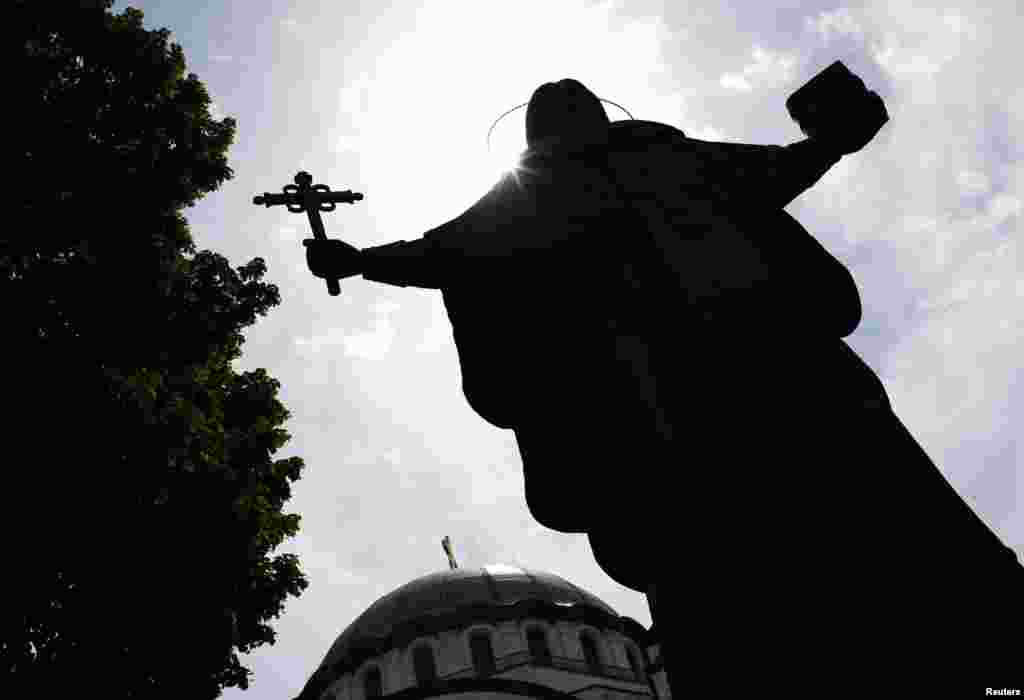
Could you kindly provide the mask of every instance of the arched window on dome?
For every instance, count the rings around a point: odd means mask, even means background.
[[[635,678],[641,681],[645,680],[645,675],[640,655],[636,648],[629,644],[626,644],[627,653]]]
[[[584,631],[580,635],[581,644],[587,669],[590,673],[597,674],[602,673],[601,664],[596,641],[592,633],[588,631]]]
[[[382,696],[382,677],[380,669],[376,667],[371,667],[364,675],[363,685],[365,698],[378,698]]]
[[[489,676],[495,672],[496,668],[496,664],[489,632],[483,631],[475,631],[470,638],[470,646],[472,659],[475,670],[478,677],[484,677]]]
[[[551,653],[546,635],[543,629],[538,626],[532,626],[527,629],[527,640],[529,652],[535,663],[547,665],[552,661]]]
[[[413,654],[413,662],[415,675],[417,684],[423,684],[432,682],[437,679],[437,671],[432,648],[427,644],[421,644],[414,649]]]

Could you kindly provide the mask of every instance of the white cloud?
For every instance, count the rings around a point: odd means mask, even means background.
[[[957,35],[962,36],[965,40],[972,41],[977,39],[979,35],[979,29],[974,19],[964,14],[958,10],[952,9],[943,14],[942,20],[946,27],[952,32]]]
[[[988,177],[985,173],[971,170],[961,170],[957,175],[957,183],[961,188],[962,193],[967,196],[972,196],[984,193],[988,191],[991,185]]]
[[[295,243],[300,237],[300,233],[298,227],[291,225],[280,225],[274,229],[274,237],[280,241],[291,244]],[[303,257],[302,262],[305,266],[305,261]]]
[[[751,85],[744,75],[738,74],[726,74],[721,77],[720,82],[721,86],[727,88],[739,91],[749,92],[753,89]]]
[[[901,3],[876,14],[875,20],[887,29],[880,42],[874,45],[874,58],[896,79],[922,81],[935,77],[937,73],[960,59],[967,59],[967,63],[975,63],[969,58],[984,48],[978,46],[980,28],[976,21],[962,12],[953,10],[940,14],[932,8]],[[948,82],[943,85],[946,91],[951,91],[952,86]],[[969,70],[978,66],[968,66]]]
[[[368,466],[374,463],[380,455],[380,451],[369,444],[365,442],[351,441],[349,450],[341,461],[348,466],[359,467]]]
[[[391,349],[396,333],[392,323],[387,319],[374,319],[371,329],[343,336],[342,342],[345,356],[359,359],[376,360],[383,359]]]
[[[1008,90],[1009,94],[1007,98],[1004,106],[1011,123],[1010,129],[1011,133],[1019,134],[1024,133],[1024,88],[1019,87]]]
[[[990,199],[987,210],[988,215],[998,222],[1013,216],[1019,216],[1022,209],[1022,202],[1021,198],[1013,194],[1007,193],[1002,193]]]
[[[354,587],[365,586],[371,582],[368,578],[353,571],[342,564],[336,550],[332,549],[323,550],[316,548],[311,537],[301,534],[289,542],[289,550],[295,553],[299,557],[301,567],[311,580],[333,587]]]
[[[683,129],[687,137],[699,140],[715,142],[723,142],[728,140],[728,136],[726,132],[711,126],[706,125],[699,128]]]
[[[381,317],[386,316],[400,309],[402,305],[390,299],[382,299],[377,301],[372,305],[371,309],[374,314]]]
[[[1024,294],[1018,275],[1024,261],[1020,241],[1009,238],[993,248],[979,252],[958,267],[947,288],[927,304],[931,316],[924,324],[893,347],[885,361],[887,384],[898,414],[909,418],[923,437],[938,448],[952,449],[965,435],[982,436],[998,431],[1008,412],[1013,382],[1010,378],[1019,372],[1019,348],[1024,338]],[[956,463],[948,465],[950,470],[966,473],[981,467]],[[1004,431],[992,438],[992,444],[999,444],[1010,436]]]
[[[371,106],[371,97],[377,77],[367,72],[363,72],[351,78],[340,87],[339,104],[344,115],[362,116],[368,112]]]
[[[357,153],[361,150],[361,146],[356,136],[352,135],[343,135],[334,137],[332,149],[337,153]]]
[[[416,347],[414,352],[432,354],[447,351],[454,351],[454,341],[451,329],[451,325],[440,299],[436,299],[429,305],[430,313],[422,339]]]
[[[983,251],[962,264],[951,287],[940,296],[928,304],[927,308],[942,308],[970,301],[984,303],[997,297],[1002,297],[1009,306],[1017,306],[1015,298],[1017,289],[1016,274],[1020,260],[1018,241],[1009,240],[994,249]],[[987,309],[977,309],[981,314]]]
[[[864,30],[860,22],[854,16],[849,8],[841,8],[832,12],[824,12],[813,18],[805,18],[805,27],[817,33],[829,44],[834,35],[847,36],[859,36],[863,34]]]
[[[952,274],[950,266],[962,266],[965,262],[964,251],[984,254],[986,244],[996,247],[1002,239],[999,228],[1020,210],[1022,204],[1016,196],[1001,193],[990,199],[982,211],[975,213],[956,211],[937,216],[933,213],[908,212],[899,219],[891,220],[882,234],[900,249],[914,252],[912,256],[917,267],[915,273],[922,282],[937,291],[947,283],[945,275]]]
[[[724,74],[720,80],[720,86],[740,91],[750,91],[757,87],[774,87],[791,81],[796,60],[795,54],[788,54],[766,50],[756,45],[752,48],[753,62],[744,67],[740,74]]]
[[[396,329],[388,316],[402,307],[392,300],[379,300],[370,308],[375,317],[370,321],[370,327],[353,332],[348,328],[332,327],[319,334],[307,337],[300,336],[295,338],[293,342],[302,355],[312,358],[325,352],[334,355],[339,345],[345,357],[374,360],[382,359],[390,352],[396,335]],[[313,364],[322,364],[315,360]]]
[[[318,354],[326,350],[337,347],[342,344],[345,338],[345,329],[334,327],[314,336],[306,337],[296,337],[293,342],[301,350],[307,353]]]
[[[344,355],[348,357],[370,360],[380,360],[387,356],[391,350],[397,331],[388,315],[401,308],[399,304],[393,301],[384,299],[376,301],[370,309],[376,317],[372,322],[372,328],[340,336]]]
[[[226,116],[220,106],[217,102],[211,100],[209,107],[209,112],[211,117],[216,120],[219,121],[223,120]]]
[[[874,56],[875,60],[893,76],[921,81],[932,79],[945,62],[942,57],[931,52],[921,52],[917,49],[903,46],[889,45],[878,50]]]

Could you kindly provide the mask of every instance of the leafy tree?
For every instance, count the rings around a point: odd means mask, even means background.
[[[235,270],[214,251],[197,252],[181,210],[233,176],[224,156],[234,137],[235,119],[211,120],[207,90],[194,74],[187,74],[180,45],[167,46],[168,30],[146,31],[139,10],[110,14],[111,0],[66,3],[16,2],[13,10],[16,62],[9,76],[15,128],[7,135],[15,156],[14,220],[0,230],[0,296],[5,302],[3,348],[8,370],[4,498],[8,540],[3,580],[9,593],[0,620],[0,673],[36,697],[56,697],[94,685],[107,697],[216,698],[225,686],[247,688],[249,673],[236,654],[276,640],[268,621],[279,616],[287,596],[299,596],[307,583],[295,556],[270,553],[298,530],[299,516],[281,512],[304,465],[302,458],[271,459],[291,437],[280,427],[290,415],[275,396],[280,385],[262,369],[237,374],[230,363],[241,355],[242,330],[280,302],[277,286],[260,282],[267,268],[260,257]]]

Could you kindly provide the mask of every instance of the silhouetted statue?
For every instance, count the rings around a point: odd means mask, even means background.
[[[618,583],[657,598],[656,615],[674,691],[742,687],[795,691],[802,682],[819,698],[824,678],[835,688],[919,687],[938,678],[948,686],[950,669],[990,667],[987,674],[956,677],[991,686],[1022,659],[1017,623],[1024,573],[1015,556],[959,497],[893,412],[881,381],[844,341],[862,317],[858,289],[848,270],[783,209],[842,157],[863,147],[888,119],[880,99],[837,62],[786,103],[810,138],[784,147],[708,142],[689,138],[672,126],[643,120],[609,121],[599,100],[579,82],[568,79],[539,87],[526,110],[527,147],[518,170],[505,176],[466,212],[415,240],[359,250],[339,241],[306,242],[313,273],[441,289],[459,354],[464,394],[476,412],[493,425],[514,430],[523,460],[527,504],[539,523],[561,532],[587,533],[598,564]]]

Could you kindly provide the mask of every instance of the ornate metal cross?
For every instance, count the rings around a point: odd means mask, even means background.
[[[269,206],[284,204],[290,212],[297,213],[306,212],[315,237],[319,240],[327,240],[320,213],[335,210],[337,202],[346,202],[351,204],[363,199],[363,194],[349,190],[341,191],[331,191],[327,185],[321,184],[312,185],[313,177],[308,173],[302,170],[294,178],[295,185],[284,185],[282,194],[273,194],[266,192],[261,196],[254,197],[253,204]],[[340,294],[339,280],[335,278],[327,278],[328,291],[332,297]]]

